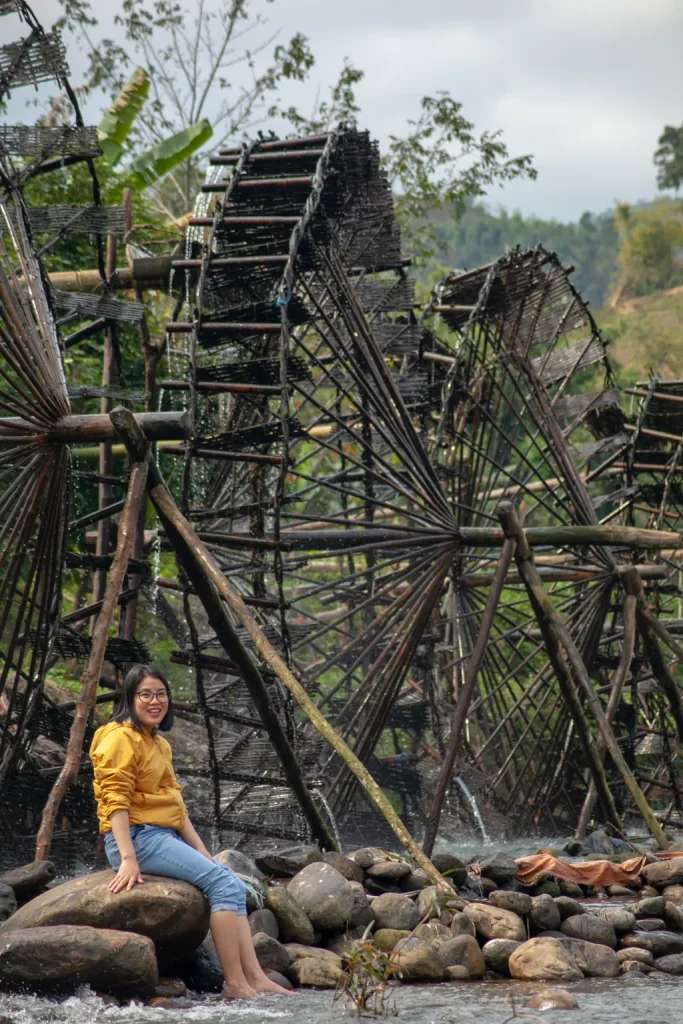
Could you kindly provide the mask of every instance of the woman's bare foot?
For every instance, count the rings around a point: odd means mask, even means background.
[[[293,990],[287,989],[277,983],[269,978],[265,974],[258,978],[251,979],[250,983],[257,992],[270,992],[290,996],[295,994]]]
[[[228,985],[226,982],[223,987],[223,998],[227,1000],[247,999],[251,999],[255,998],[257,993],[255,989],[245,981],[243,984]]]

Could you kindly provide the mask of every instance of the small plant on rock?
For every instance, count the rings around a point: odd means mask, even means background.
[[[398,1011],[388,989],[388,983],[399,974],[398,968],[391,954],[378,949],[370,940],[363,939],[354,943],[346,956],[341,980],[338,984],[334,1001],[341,998],[345,999],[358,1016],[378,1017],[396,1015]]]

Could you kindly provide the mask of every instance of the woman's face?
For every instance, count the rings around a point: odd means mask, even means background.
[[[168,710],[168,693],[163,681],[153,676],[145,676],[137,686],[134,697],[136,714],[143,728],[149,733],[160,724]]]

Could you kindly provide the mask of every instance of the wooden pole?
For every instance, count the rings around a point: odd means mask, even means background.
[[[554,611],[537,572],[532,553],[514,507],[509,502],[499,505],[498,514],[506,534],[517,542],[515,557],[520,575],[524,581],[551,663],[595,782],[597,791],[605,816],[622,835],[623,829],[607,780],[603,764],[597,754],[583,708],[567,665],[562,655],[562,650],[554,621]]]
[[[607,719],[611,724],[620,701],[635,651],[636,631],[636,612],[638,585],[640,581],[635,569],[631,567],[621,575],[625,591],[623,610],[623,648],[619,663],[613,677],[607,707],[605,713]],[[577,839],[582,840],[586,835],[588,823],[593,812],[597,796],[594,780],[591,780],[580,814],[575,833]],[[604,761],[605,745],[601,742],[599,746],[600,755]]]
[[[427,826],[423,843],[423,851],[427,856],[431,856],[439,825],[444,800],[451,779],[463,729],[474,692],[477,678],[484,656],[495,614],[506,579],[516,542],[508,538],[503,546],[473,649],[467,666],[466,679],[453,712],[448,743],[441,766],[433,799],[428,815]]]
[[[194,586],[199,579],[208,590],[214,588],[247,631],[260,657],[289,691],[314,727],[341,757],[356,776],[371,801],[383,816],[403,845],[436,885],[448,891],[452,888],[415,842],[379,786],[364,766],[315,705],[302,685],[272,645],[238,593],[231,587],[214,558],[177,507],[154,462],[150,460],[149,495],[163,522],[171,527],[169,539],[187,554],[192,554]],[[130,446],[132,457],[144,440],[135,427],[135,422],[128,410],[118,409],[111,412],[123,441]],[[235,660],[236,650],[231,647],[226,651],[230,658]]]
[[[563,651],[574,679],[580,688],[596,722],[604,743],[630,794],[649,830],[662,849],[668,847],[668,838],[657,820],[633,774],[627,764],[593,687],[582,658],[562,618],[556,610],[535,569],[533,558],[514,508],[509,504],[499,509],[499,517],[508,534],[517,540],[517,560],[520,573],[524,572],[525,585],[539,622],[539,626],[551,637],[558,651]],[[599,780],[604,779],[603,766],[595,748],[590,744],[590,762],[597,770],[593,775],[600,792]]]
[[[81,679],[81,688],[69,736],[64,764],[53,786],[43,811],[36,841],[35,860],[45,860],[49,856],[55,822],[63,797],[77,776],[81,760],[83,743],[87,722],[96,701],[97,686],[100,678],[111,624],[134,545],[140,509],[144,500],[148,471],[147,462],[137,462],[132,466],[125,503],[119,522],[117,545],[102,604],[92,634],[91,651]]]

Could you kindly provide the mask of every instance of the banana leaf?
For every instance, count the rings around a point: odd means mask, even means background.
[[[150,88],[150,80],[144,68],[137,68],[127,83],[104,114],[98,126],[98,139],[105,158],[112,167],[119,161],[124,150],[124,143],[129,134],[134,122],[145,102]]]
[[[141,190],[156,182],[169,171],[189,157],[207,141],[213,134],[212,126],[206,118],[194,124],[155,145],[136,157],[126,169],[123,185],[136,190]]]

